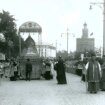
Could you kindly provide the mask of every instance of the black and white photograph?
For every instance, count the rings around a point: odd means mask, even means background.
[[[105,105],[105,0],[0,0],[0,105]]]

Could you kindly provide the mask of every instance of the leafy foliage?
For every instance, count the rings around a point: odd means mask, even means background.
[[[15,21],[16,21],[14,17],[12,16],[14,15],[10,15],[10,13],[3,10],[0,14],[0,20],[1,18],[0,27],[0,34],[1,32],[4,36],[5,40],[5,42],[0,42],[0,47],[1,45],[0,50],[0,52],[2,52],[8,57],[12,57],[10,56],[15,57],[19,54],[19,35],[18,37]]]

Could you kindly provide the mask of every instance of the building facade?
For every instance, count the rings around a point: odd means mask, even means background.
[[[89,38],[88,35],[88,30],[87,25],[88,24],[84,23],[84,28],[82,30],[82,37],[81,38],[77,38],[76,41],[76,50],[77,52],[81,52],[93,50],[94,52],[94,38]]]

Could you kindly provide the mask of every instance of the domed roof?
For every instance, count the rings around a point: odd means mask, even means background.
[[[36,32],[41,33],[42,31],[42,29],[40,25],[35,22],[29,21],[24,23],[19,27],[19,32]]]

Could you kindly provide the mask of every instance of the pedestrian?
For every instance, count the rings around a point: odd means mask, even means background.
[[[100,84],[100,89],[103,91],[105,91],[105,56],[103,56],[103,63],[101,67],[102,69],[102,76]]]
[[[47,58],[45,65],[45,71],[44,78],[47,80],[53,79],[53,76],[51,72],[51,64],[49,60]]]
[[[65,65],[63,60],[61,56],[59,56],[58,61],[55,65],[54,69],[55,69],[57,73],[57,78],[56,76],[58,83],[59,84],[67,84],[65,70]]]
[[[30,59],[27,59],[26,66],[25,64],[26,68],[26,81],[29,80],[30,82],[31,77],[32,67],[32,63],[31,65]]]
[[[79,76],[83,75],[82,74],[83,65],[82,67],[82,61],[79,60],[77,63],[76,74]]]
[[[0,63],[0,78],[4,77],[3,76],[3,66],[1,62]]]
[[[91,57],[87,64],[86,65],[86,77],[87,87],[87,91],[89,91],[91,93],[97,93],[99,91],[100,83],[101,73],[101,69],[100,65],[98,61],[96,61],[96,57],[95,53],[91,53]]]
[[[86,77],[85,79],[86,71],[84,62],[81,62],[82,68],[82,73],[81,80],[85,82],[85,81]]]
[[[10,81],[15,81],[14,72],[14,61],[15,60],[11,59],[10,64],[10,74],[9,72],[10,77]]]
[[[41,70],[41,74],[42,78],[44,78],[45,70],[45,60],[43,60],[42,63]]]
[[[13,63],[14,75],[14,79],[17,80],[18,79],[18,75],[17,62],[15,60]]]
[[[56,78],[56,71],[54,69],[54,61],[52,60],[50,61],[51,67],[51,74],[53,78]]]

